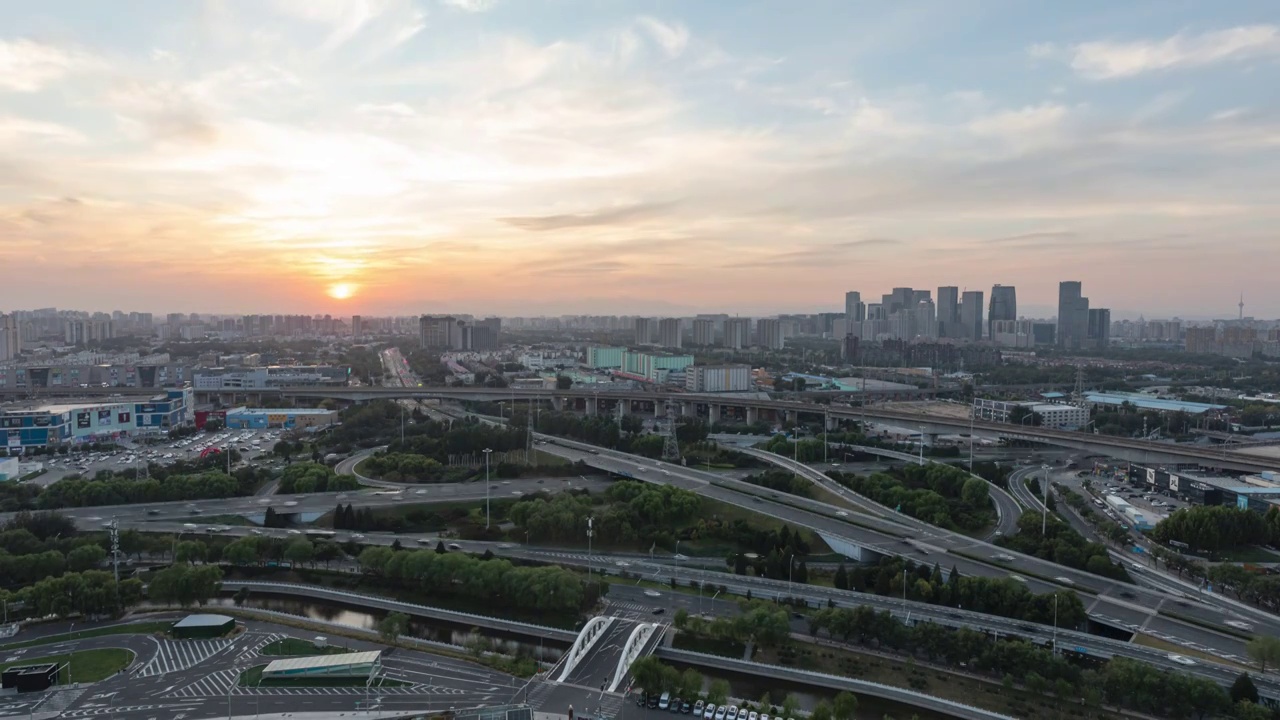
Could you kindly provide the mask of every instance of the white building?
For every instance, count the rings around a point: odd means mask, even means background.
[[[1064,404],[1040,403],[1020,401],[1007,401],[978,398],[973,401],[972,412],[976,418],[999,423],[1012,423],[1012,417],[1019,408],[1024,409],[1022,424],[1030,425],[1031,421],[1027,419],[1032,413],[1040,416],[1039,426],[1056,429],[1074,429],[1083,427],[1089,423],[1090,413],[1088,409]]]
[[[751,371],[749,365],[707,365],[685,367],[685,389],[690,392],[742,392],[751,390]]]

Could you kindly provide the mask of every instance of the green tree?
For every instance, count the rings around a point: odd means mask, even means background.
[[[394,553],[389,547],[371,546],[364,549],[359,555],[358,562],[363,571],[377,575],[382,574]]]
[[[794,718],[800,706],[799,697],[792,693],[788,693],[784,698],[781,709],[783,718]]]
[[[315,550],[311,541],[306,538],[299,537],[289,542],[284,551],[284,558],[296,566],[301,564],[313,562],[315,555]]]
[[[1230,695],[1232,702],[1237,703],[1244,701],[1251,703],[1258,703],[1258,691],[1248,673],[1241,673],[1236,679],[1230,689]]]
[[[408,629],[410,620],[406,614],[398,612],[391,612],[380,621],[377,626],[379,635],[385,643],[394,645],[400,636],[404,635]]]
[[[833,720],[833,711],[832,706],[827,700],[821,700],[815,707],[810,716],[810,720]]]
[[[1246,651],[1250,658],[1259,664],[1261,673],[1266,673],[1268,665],[1274,667],[1280,664],[1280,638],[1273,636],[1259,634],[1246,644]]]
[[[664,691],[664,664],[656,657],[650,655],[636,660],[631,667],[631,674],[636,685],[650,695],[658,694]]]
[[[858,705],[858,698],[852,693],[844,691],[836,695],[833,702],[833,715],[836,720],[854,720]]]
[[[692,702],[701,695],[704,683],[704,679],[701,673],[692,668],[686,668],[680,677],[679,688],[679,696]]]
[[[205,560],[208,550],[206,544],[200,541],[184,541],[177,544],[175,552],[175,562],[192,564]]]
[[[711,682],[708,688],[707,695],[707,701],[718,706],[724,705],[727,701],[730,690],[728,682],[722,679],[716,679]]]
[[[67,554],[67,568],[75,573],[99,567],[106,561],[107,553],[102,547],[96,544],[80,545]]]
[[[234,541],[226,546],[223,551],[223,559],[232,565],[245,566],[258,562],[259,557],[257,540],[252,537],[245,537]]]
[[[573,381],[571,377],[563,375],[556,375],[556,389],[561,390],[567,390],[571,388],[573,384]]]

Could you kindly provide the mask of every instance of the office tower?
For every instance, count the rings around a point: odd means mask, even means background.
[[[960,338],[975,341],[981,340],[983,335],[984,295],[983,291],[964,291],[961,296],[961,301],[959,309],[960,321]]]
[[[711,346],[714,341],[714,321],[707,319],[694,319],[692,329],[692,339],[693,345],[702,347]]]
[[[751,343],[751,318],[731,318],[724,321],[724,345],[729,348],[738,349],[750,347]]]
[[[995,333],[990,329],[995,322],[1002,321],[1012,321],[1017,319],[1016,302],[1016,292],[1014,286],[1005,286],[996,284],[992,289],[988,315],[988,338],[994,338]]]
[[[358,315],[354,315],[351,320],[352,340],[359,340],[363,335],[363,330],[364,332],[362,317]]]
[[[20,354],[22,347],[22,339],[17,314],[9,314],[0,316],[0,361],[12,360]]]
[[[845,334],[855,334],[857,333],[862,321],[866,319],[866,308],[861,300],[860,292],[854,291],[846,292],[845,299]]]
[[[1087,340],[1089,315],[1088,310],[1088,298],[1081,296],[1082,287],[1079,281],[1060,281],[1056,338],[1058,346],[1067,349],[1081,349]]]
[[[882,296],[882,305],[886,317],[890,316],[894,313],[910,307],[914,305],[915,293],[913,289],[908,287],[894,288],[891,293]]]
[[[783,343],[782,322],[777,319],[760,319],[756,321],[757,345],[769,349],[783,349]]]
[[[1185,351],[1192,353],[1209,353],[1214,351],[1217,344],[1217,328],[1213,326],[1187,327],[1185,334]]]
[[[637,345],[647,345],[652,343],[656,334],[656,322],[651,318],[635,318],[634,323],[635,334],[634,343]]]
[[[1088,310],[1087,337],[1089,346],[1100,349],[1105,349],[1109,346],[1111,321],[1109,308],[1093,308]]]
[[[954,338],[959,337],[959,288],[954,286],[944,286],[937,289],[938,296],[936,309],[937,313],[938,334],[939,338]]]
[[[668,348],[678,348],[682,347],[682,335],[681,320],[678,318],[664,318],[658,322],[658,344],[663,347]]]

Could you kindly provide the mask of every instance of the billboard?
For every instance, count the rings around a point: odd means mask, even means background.
[[[91,427],[91,416],[89,412],[79,412],[77,415],[77,428],[82,429],[86,429]]]
[[[1179,477],[1170,473],[1169,478],[1169,490],[1175,492],[1179,491]]]
[[[98,421],[99,425],[112,425],[112,412],[109,410],[98,410]]]
[[[128,424],[130,421],[130,412],[120,412],[117,417],[119,424]]]
[[[22,444],[21,439],[21,430],[9,430],[7,434],[7,443],[8,447],[13,448],[21,447]]]
[[[148,414],[157,412],[157,407],[153,404],[145,404],[139,407],[138,412],[142,414]]]
[[[1156,470],[1153,468],[1148,468],[1146,471],[1146,475],[1147,483],[1151,485],[1156,485]]]

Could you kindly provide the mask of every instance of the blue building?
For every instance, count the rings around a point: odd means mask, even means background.
[[[95,442],[108,442],[140,434],[163,433],[191,422],[194,402],[191,388],[174,388],[143,401],[112,399],[104,401],[49,404],[0,412],[0,435],[11,455],[29,448]]]
[[[337,423],[338,413],[332,410],[317,409],[272,408],[268,409],[237,408],[227,411],[225,421],[227,429],[265,429],[269,428],[300,429],[324,427]]]

